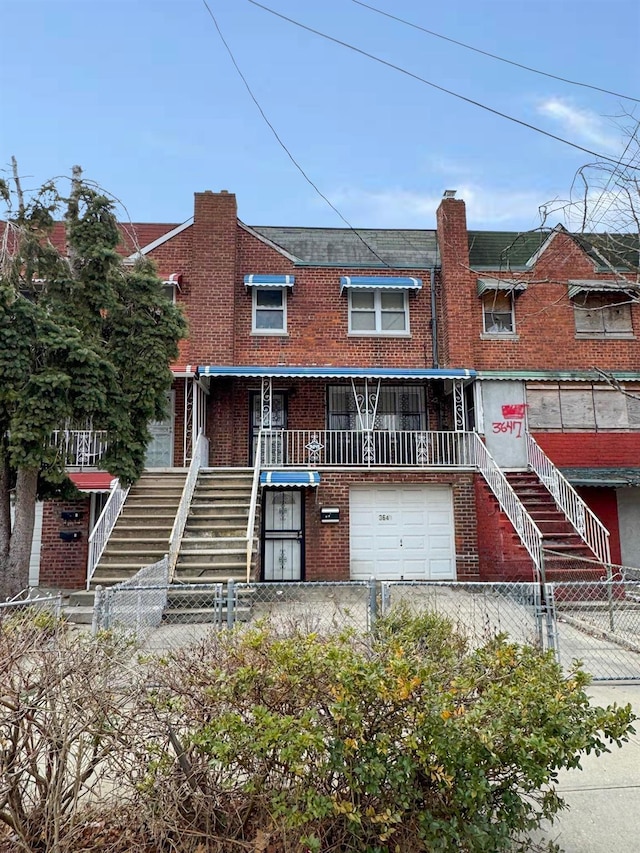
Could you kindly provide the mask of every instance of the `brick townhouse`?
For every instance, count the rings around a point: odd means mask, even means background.
[[[184,580],[243,577],[245,562],[256,580],[445,579],[531,578],[533,572],[567,570],[569,556],[609,561],[639,564],[640,542],[636,533],[640,402],[640,376],[634,331],[639,322],[634,275],[592,240],[578,239],[560,228],[524,234],[467,231],[464,202],[447,192],[438,210],[437,231],[247,226],[239,220],[233,193],[197,192],[193,219],[179,226],[147,226],[141,251],[155,260],[161,278],[189,318],[189,334],[175,366],[168,421],[153,425],[147,472],[129,494],[104,552],[91,568],[94,581],[113,582],[164,551],[186,473],[196,458],[202,465],[174,572]],[[86,582],[90,531],[113,488],[109,477],[79,453],[70,474],[87,497],[70,504],[48,503],[43,510],[39,582],[81,586]],[[145,491],[165,485],[165,503],[145,503]],[[255,508],[257,522],[252,533],[243,531]]]

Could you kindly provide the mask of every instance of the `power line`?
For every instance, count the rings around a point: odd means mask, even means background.
[[[279,144],[293,164],[303,177],[314,190],[340,218],[362,243],[380,262],[384,266],[390,269],[392,268],[365,240],[313,181],[292,154],[265,113],[238,64],[231,49],[222,32],[215,16],[206,0],[202,0],[214,24],[220,38],[234,66],[250,96],[265,122]]]
[[[527,122],[505,113],[426,79],[402,67],[368,52],[349,43],[313,28],[274,10],[255,0],[246,0],[251,4],[306,31],[346,48],[444,93],[484,110],[492,114],[507,120],[604,161],[628,168],[640,170],[640,165],[629,163],[621,164],[613,158],[582,146]]]
[[[613,91],[587,83],[573,80],[537,69],[497,55],[436,32],[385,11],[360,0],[351,0],[356,4],[398,22],[435,37],[488,57],[508,64],[555,80],[607,94],[627,100],[640,103],[640,99]]]

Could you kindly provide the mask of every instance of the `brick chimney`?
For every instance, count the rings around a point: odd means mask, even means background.
[[[476,321],[481,311],[476,289],[476,275],[469,270],[469,252],[465,202],[455,198],[455,190],[446,190],[437,212],[437,234],[441,263],[439,316],[440,320],[441,358],[442,366],[469,368],[474,366],[474,346],[479,334]]]
[[[195,364],[232,364],[234,356],[235,285],[237,264],[237,205],[235,195],[225,190],[215,193],[208,190],[195,195],[191,274],[190,279],[190,305],[189,318],[190,356]]]

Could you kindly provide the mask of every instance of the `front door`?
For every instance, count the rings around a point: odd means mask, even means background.
[[[291,489],[265,490],[263,497],[263,538],[262,561],[264,581],[301,581],[303,576],[302,562],[304,534],[303,529],[303,512],[302,491]]]
[[[151,439],[147,447],[145,464],[145,468],[169,468],[173,466],[174,428],[174,391],[168,395],[167,416],[163,421],[152,421],[149,425],[149,431],[151,435]]]
[[[263,422],[262,401],[260,392],[252,392],[250,403],[251,421],[250,430],[251,440],[249,464],[254,465],[258,435]],[[281,431],[287,429],[287,413],[286,394],[282,392],[273,392],[270,411],[271,423],[265,427],[275,431]],[[281,437],[276,435],[272,437],[268,445],[264,448],[266,457],[262,462],[267,465],[282,464],[282,455],[283,451]],[[269,421],[267,416],[264,421]]]

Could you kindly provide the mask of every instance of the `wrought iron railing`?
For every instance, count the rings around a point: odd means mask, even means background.
[[[528,464],[552,495],[557,505],[571,523],[576,531],[602,563],[607,564],[611,563],[610,550],[610,535],[607,529],[589,508],[531,435],[527,433],[527,458]]]
[[[196,486],[200,469],[208,464],[209,446],[208,440],[203,433],[199,433],[194,448],[191,461],[169,540],[168,557],[169,580],[173,579],[176,565],[193,496]]]
[[[71,429],[67,430],[56,430],[51,435],[51,444],[57,448],[63,458],[65,466],[69,468],[94,468],[98,466],[100,460],[107,450],[107,431],[87,429]]]
[[[99,560],[104,550],[127,497],[130,487],[123,488],[118,482],[112,489],[108,499],[89,537],[88,542],[87,589],[89,589],[92,578]]]
[[[475,465],[486,481],[497,500],[502,511],[506,514],[527,551],[533,561],[536,575],[536,581],[541,582],[545,581],[542,539],[542,534],[513,489],[506,477],[489,452],[478,434],[474,434]]]
[[[253,554],[255,522],[260,473],[262,465],[261,453],[263,446],[263,431],[261,430],[258,435],[256,456],[254,466],[249,512],[246,531],[246,582],[250,584],[251,578],[251,569]]]
[[[449,431],[392,431],[326,430],[264,430],[260,438],[261,460],[263,468],[286,467],[317,467],[326,466],[349,467],[452,467],[469,468],[474,466],[474,433]]]

